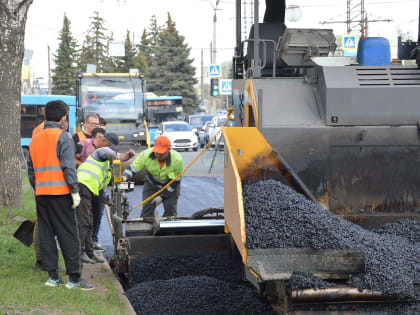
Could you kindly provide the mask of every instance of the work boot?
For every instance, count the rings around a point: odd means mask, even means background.
[[[87,252],[83,252],[83,254],[82,252],[80,258],[83,263],[93,264],[97,263],[94,260],[90,259],[86,253]]]
[[[98,256],[93,252],[86,255],[92,260],[99,263],[103,263],[104,261],[104,259],[103,259]]]

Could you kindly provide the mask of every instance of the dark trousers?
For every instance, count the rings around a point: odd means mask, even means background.
[[[81,253],[85,252],[89,254],[93,253],[92,241],[93,227],[93,209],[95,205],[95,197],[89,189],[85,185],[81,184],[79,185],[81,201],[79,206],[77,209],[77,215],[79,222],[79,229],[80,247]]]
[[[66,273],[78,279],[81,273],[80,252],[78,224],[76,212],[72,207],[72,199],[69,193],[68,195],[59,195],[55,196],[51,195],[40,196],[36,196],[37,219],[39,228],[40,248],[42,259],[42,266],[45,271],[52,272],[58,270],[58,251],[55,236],[57,236],[65,263],[66,269]]]
[[[104,204],[100,199],[99,202],[99,209],[97,219],[95,224],[95,217],[94,220],[94,231],[92,239],[95,243],[99,242],[99,238],[98,237],[100,229],[101,223],[102,218],[104,213]]]
[[[159,195],[162,197],[163,201],[164,208],[164,212],[163,216],[166,217],[173,216],[177,216],[177,204],[178,198],[180,191],[180,186],[179,184],[176,190],[172,192],[168,192],[166,189]],[[143,188],[143,201],[155,193],[161,189],[145,180]],[[154,217],[154,212],[156,207],[151,203],[152,200],[143,205],[143,209],[140,217]]]

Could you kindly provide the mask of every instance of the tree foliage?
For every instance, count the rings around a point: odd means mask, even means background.
[[[78,58],[77,43],[74,37],[72,36],[70,28],[71,24],[66,14],[64,16],[63,27],[59,34],[59,48],[54,56],[55,68],[53,71],[52,80],[53,82],[52,93],[60,95],[75,95],[75,83],[78,70],[76,62]]]
[[[82,72],[85,72],[87,64],[96,64],[96,72],[105,72],[113,69],[106,69],[110,66],[109,59],[109,41],[111,37],[108,33],[108,31],[105,27],[106,21],[100,16],[98,11],[95,11],[93,16],[89,18],[91,21],[89,30],[86,36],[82,46],[80,57],[80,61],[79,65]]]
[[[194,86],[197,82],[195,75],[195,69],[192,64],[194,60],[189,58],[191,49],[185,42],[185,37],[179,34],[175,23],[172,19],[170,13],[168,13],[167,20],[164,26],[158,27],[155,18],[152,18],[152,22],[149,28],[149,32],[146,44],[148,54],[146,58],[150,59],[148,77],[148,90],[158,95],[179,95],[183,97],[183,104],[190,107],[187,111],[192,113],[193,107],[197,107],[197,95]]]
[[[124,73],[128,73],[130,69],[135,67],[135,64],[134,59],[136,55],[136,50],[131,41],[130,36],[130,31],[128,30],[127,29],[126,36],[124,43],[124,56],[119,57],[115,57],[115,71],[118,72]]]

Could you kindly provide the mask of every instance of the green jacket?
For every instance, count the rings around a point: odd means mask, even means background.
[[[177,176],[184,168],[183,158],[179,153],[174,150],[170,150],[168,157],[164,166],[160,169],[159,163],[154,153],[153,152],[153,148],[149,148],[140,153],[136,158],[130,167],[133,172],[136,173],[144,169],[153,176],[154,179],[162,183],[166,183]]]
[[[77,171],[77,176],[79,183],[84,184],[95,196],[99,196],[99,192],[111,181],[112,173],[110,167],[110,162],[107,160],[103,162],[97,161],[90,155],[79,167]]]

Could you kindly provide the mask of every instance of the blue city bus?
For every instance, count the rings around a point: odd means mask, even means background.
[[[76,123],[76,96],[54,95],[21,95],[21,145],[26,158],[29,153],[29,146],[34,128],[45,120],[44,112],[44,108],[47,103],[53,100],[61,100],[69,106],[69,115],[68,119],[69,125],[69,133],[72,134]]]
[[[147,123],[148,123],[148,129],[150,136],[150,144],[153,145],[154,141],[156,135],[157,127],[160,123],[167,121],[176,120],[184,120],[183,106],[182,101],[182,96],[157,96],[155,97],[146,97],[145,102],[146,106],[145,110]]]

